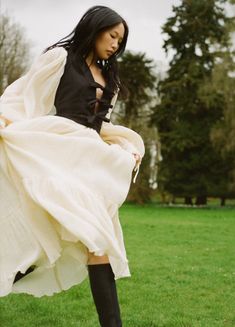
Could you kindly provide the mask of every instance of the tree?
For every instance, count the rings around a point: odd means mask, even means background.
[[[127,127],[133,129],[142,136],[146,148],[146,152],[141,164],[141,169],[135,184],[132,184],[127,200],[142,203],[150,201],[153,189],[151,189],[149,184],[150,174],[150,159],[151,157],[150,148],[154,139],[157,145],[156,132],[152,127],[152,129],[147,127],[152,108],[155,104],[157,98],[156,95],[156,85],[157,77],[154,70],[155,66],[153,60],[146,58],[145,53],[139,53],[135,54],[127,50],[119,62],[120,78],[128,90],[128,93],[125,98],[120,97],[117,106],[118,109],[114,121]]]
[[[17,23],[13,22],[12,18],[6,14],[0,12],[0,96],[6,87],[13,82],[18,78],[24,73],[28,66],[29,56],[29,43],[26,39],[22,27]]]
[[[227,29],[230,36],[229,51],[224,52],[219,62],[215,65],[212,76],[212,80],[206,85],[207,92],[214,95],[219,93],[223,100],[223,117],[214,126],[211,131],[211,140],[213,144],[221,154],[224,159],[226,158],[231,163],[231,167],[228,184],[231,192],[235,193],[235,54],[234,43],[232,39],[235,31],[235,22],[234,18],[235,14],[235,6],[230,9],[230,19],[227,23]],[[235,4],[235,1],[231,1],[231,3]]]
[[[206,78],[210,78],[216,61],[221,55],[220,47],[226,47],[228,42],[225,25],[227,18],[224,12],[223,5],[225,1],[221,0],[182,0],[178,7],[173,7],[174,15],[168,19],[163,27],[163,31],[167,36],[164,46],[165,51],[173,50],[174,54],[168,73],[168,77],[158,85],[158,91],[161,97],[161,103],[157,105],[151,119],[151,126],[156,125],[159,131],[163,158],[160,167],[160,177],[159,182],[162,188],[175,196],[184,196],[186,204],[192,204],[192,197],[196,197],[196,204],[206,204],[208,195],[211,195],[212,190],[217,189],[218,182],[215,178],[216,173],[221,180],[229,168],[226,161],[221,164],[223,160],[214,148],[210,139],[210,131],[212,127],[223,115],[220,102],[213,102],[213,105],[208,106],[200,94],[200,90]]]

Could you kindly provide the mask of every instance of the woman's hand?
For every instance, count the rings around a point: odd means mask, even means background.
[[[142,159],[140,155],[136,153],[132,153],[134,156],[136,160],[136,164],[137,163],[141,162]]]
[[[7,126],[13,122],[11,121],[4,117],[5,116],[0,115],[0,130],[1,129],[5,128]],[[5,122],[5,126],[4,127],[2,123],[1,125],[1,122]]]

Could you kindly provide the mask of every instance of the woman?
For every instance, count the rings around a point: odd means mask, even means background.
[[[11,293],[28,293],[35,296],[50,295],[68,288],[83,281],[88,272],[91,289],[101,326],[122,326],[115,279],[130,276],[121,227],[118,217],[118,209],[124,201],[128,193],[133,167],[136,171],[135,181],[144,152],[144,144],[141,136],[134,131],[123,126],[112,124],[109,119],[119,90],[122,86],[118,76],[117,59],[125,50],[128,34],[128,27],[124,19],[110,8],[103,6],[94,6],[85,13],[72,33],[47,49],[33,64],[29,72],[7,87],[1,98],[0,137],[0,186],[4,193],[0,194],[5,214],[0,217],[3,228],[0,237],[0,297]]]

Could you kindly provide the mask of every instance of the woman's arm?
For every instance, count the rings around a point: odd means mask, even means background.
[[[141,162],[143,156],[145,151],[143,141],[140,135],[133,130],[124,126],[114,124],[110,121],[109,123],[103,122],[101,130],[100,135],[105,142],[109,144],[119,144],[123,149],[132,154],[133,154],[137,162]],[[118,97],[119,89],[113,97],[111,101],[112,109],[110,109],[106,117],[110,119],[111,117],[111,113],[115,106]]]
[[[54,99],[57,87],[64,70],[67,56],[67,51],[61,47],[57,47],[46,52],[36,57],[33,63],[27,73],[19,78],[9,85],[6,88],[0,98],[0,112],[4,118],[11,122],[20,121],[46,115],[50,112],[54,104]]]
[[[104,121],[100,131],[100,135],[104,142],[110,144],[117,144],[124,150],[128,152],[133,155],[136,161],[136,164],[134,168],[136,172],[133,182],[134,184],[138,174],[140,165],[145,152],[145,146],[142,137],[138,133],[131,129],[124,126],[114,124],[110,121],[109,123]],[[118,94],[116,93],[111,102],[113,109],[117,99]],[[110,119],[112,110],[110,110],[107,117]]]

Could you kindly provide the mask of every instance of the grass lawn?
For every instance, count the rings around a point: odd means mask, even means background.
[[[132,277],[117,280],[118,289],[124,327],[235,327],[235,208],[201,208],[167,207],[156,205],[137,206],[127,203],[120,208],[120,215]],[[89,327],[99,327],[97,317],[90,293],[88,278],[83,283],[68,290],[50,297],[35,298],[26,294],[12,294],[6,297],[0,298],[0,327],[70,327],[74,326]]]

